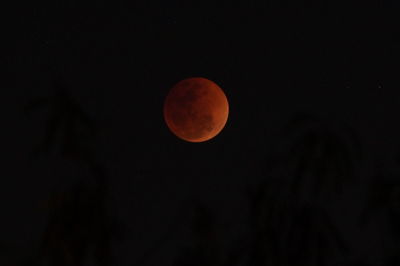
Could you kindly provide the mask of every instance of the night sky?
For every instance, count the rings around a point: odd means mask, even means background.
[[[96,135],[90,139],[96,159],[108,176],[110,194],[107,205],[112,217],[118,220],[124,237],[112,242],[113,265],[175,265],[184,250],[192,246],[193,209],[201,205],[215,217],[218,235],[224,255],[243,239],[252,239],[251,210],[253,203],[248,193],[266,182],[274,191],[274,176],[285,181],[292,166],[278,163],[281,154],[290,154],[290,145],[305,129],[300,125],[293,127],[288,137],[281,132],[297,117],[313,117],[312,127],[325,126],[343,138],[350,151],[351,163],[355,170],[353,181],[345,180],[343,192],[325,204],[330,216],[349,247],[348,255],[328,254],[329,262],[318,265],[356,265],[356,261],[367,263],[358,265],[389,265],[386,259],[396,253],[395,240],[400,238],[391,231],[391,219],[386,212],[392,198],[382,205],[365,227],[359,226],[357,222],[363,210],[369,208],[369,191],[377,179],[389,187],[387,194],[396,195],[400,161],[399,92],[398,57],[399,33],[394,29],[399,3],[363,3],[355,7],[335,1],[283,3],[279,1],[242,1],[238,3],[223,1],[193,3],[189,1],[146,1],[82,3],[78,1],[39,3],[33,1],[4,9],[2,68],[1,90],[3,171],[0,183],[0,265],[20,265],[25,258],[36,257],[50,217],[44,203],[52,194],[68,191],[80,180],[91,180],[88,170],[60,153],[57,147],[46,153],[32,155],[32,151],[45,140],[47,120],[52,111],[45,107],[27,115],[23,109],[33,101],[53,95],[59,82],[95,125]],[[230,105],[228,122],[222,132],[213,139],[203,143],[189,143],[176,138],[169,130],[164,121],[162,110],[165,97],[174,84],[187,77],[204,77],[214,81],[224,90]],[[234,265],[252,265],[245,261],[253,253],[244,251],[244,260]],[[57,136],[56,147],[63,140]],[[327,183],[328,190],[335,185]],[[333,180],[343,180],[333,175]]]

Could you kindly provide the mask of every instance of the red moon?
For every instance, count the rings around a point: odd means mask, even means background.
[[[229,111],[229,106],[228,101],[223,91],[217,84],[210,80],[200,77],[193,77],[178,82],[170,91],[165,100],[164,107],[164,118],[168,127],[177,137],[190,142],[203,142],[211,139],[221,132],[227,122]]]

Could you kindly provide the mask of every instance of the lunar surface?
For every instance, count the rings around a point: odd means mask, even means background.
[[[210,80],[199,77],[194,77],[183,80],[176,84],[170,91],[166,98],[164,106],[164,116],[166,123],[169,128],[177,137],[190,142],[203,142],[211,139],[218,135],[224,127],[227,121],[229,112],[229,106],[228,101],[223,91],[217,84]]]

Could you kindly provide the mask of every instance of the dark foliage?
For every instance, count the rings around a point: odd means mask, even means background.
[[[313,116],[301,113],[292,119],[287,126],[282,132],[282,136],[289,141],[289,149],[284,159],[286,163],[285,167],[289,166],[293,171],[290,173],[292,177],[291,183],[290,194],[297,200],[301,200],[302,192],[307,193],[310,201],[325,200],[329,200],[329,197],[334,197],[343,191],[344,186],[354,180],[356,175],[356,164],[361,156],[361,146],[357,134],[346,125],[327,125],[323,120]]]
[[[50,116],[45,125],[45,137],[43,142],[36,151],[47,153],[56,147],[58,142],[60,147],[59,152],[61,156],[74,161],[82,167],[89,168],[95,186],[90,186],[88,180],[81,180],[69,190],[54,195],[49,201],[49,217],[47,226],[43,236],[43,241],[34,262],[38,263],[46,261],[51,265],[63,266],[84,265],[91,255],[97,266],[104,266],[112,265],[112,241],[121,234],[119,225],[109,214],[107,207],[108,194],[108,176],[105,168],[96,157],[94,151],[96,127],[94,123],[76,100],[72,98],[63,84],[58,79],[55,83],[55,93],[53,97],[33,101],[26,106],[25,111],[28,115],[39,108],[49,107]]]
[[[361,148],[355,133],[344,126],[341,132],[338,132],[315,117],[301,113],[291,121],[281,134],[283,140],[277,144],[288,148],[269,157],[264,181],[255,188],[248,191],[251,205],[250,230],[248,237],[232,245],[230,250],[223,252],[217,244],[218,240],[215,227],[215,220],[206,209],[196,208],[198,214],[194,220],[193,228],[195,233],[193,237],[194,245],[183,253],[175,265],[244,265],[255,266],[272,265],[277,266],[314,265],[318,266],[332,265],[334,259],[345,262],[350,256],[350,250],[340,233],[330,212],[329,203],[340,195],[346,185],[355,180],[356,174],[356,163],[360,156]]]
[[[300,114],[292,120],[282,133],[284,145],[279,141],[279,145],[286,147],[286,152],[281,152],[274,161],[275,165],[268,169],[266,180],[250,193],[252,212],[253,239],[249,249],[249,265],[274,265],[278,266],[303,265],[329,265],[333,257],[341,256],[347,257],[349,250],[329,213],[329,203],[343,191],[344,186],[356,176],[355,161],[359,153],[359,144],[353,144],[354,133],[350,134],[339,134],[320,120],[310,115]],[[345,128],[344,133],[352,132]]]
[[[386,212],[390,220],[393,224],[393,228],[398,236],[400,236],[400,231],[397,231],[399,228],[398,226],[400,222],[400,181],[399,177],[395,176],[391,177],[383,174],[377,174],[373,179],[372,184],[369,186],[367,206],[360,217],[360,225],[364,226],[370,221],[372,217],[382,212]]]
[[[400,258],[399,253],[400,255],[400,178],[398,175],[387,173],[383,167],[378,165],[376,168],[372,181],[368,187],[366,205],[359,218],[359,224],[362,228],[371,223],[374,218],[379,217],[385,217],[387,221],[387,225],[386,229],[390,232],[390,239],[385,240],[393,245],[392,249],[386,248],[385,252],[388,257],[384,265],[398,265]]]
[[[182,265],[193,266],[208,265],[212,266],[223,265],[218,233],[215,215],[210,210],[199,204],[194,205],[194,213],[192,231],[193,229],[193,242],[191,246],[184,250],[181,255],[174,264],[176,266],[184,266]]]
[[[53,148],[57,148],[57,139],[59,142],[61,155],[70,158],[84,160],[91,160],[91,154],[94,136],[97,130],[95,124],[82,108],[80,104],[71,96],[61,80],[54,81],[54,95],[50,97],[33,100],[26,105],[24,109],[24,114],[29,115],[41,109],[48,108],[50,115],[46,122],[44,132],[45,136],[42,143],[36,148],[33,155],[49,152]]]

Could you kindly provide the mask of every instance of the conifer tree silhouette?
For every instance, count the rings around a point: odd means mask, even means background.
[[[87,180],[81,180],[69,190],[55,195],[49,200],[49,216],[48,223],[43,236],[43,241],[36,258],[37,262],[47,261],[50,266],[76,266],[83,265],[91,253],[96,265],[103,266],[111,265],[112,254],[111,249],[111,242],[118,232],[118,224],[110,216],[107,209],[107,200],[109,195],[108,186],[108,174],[106,169],[97,158],[94,150],[96,129],[95,124],[82,108],[80,104],[69,93],[62,80],[56,79],[54,85],[54,96],[35,100],[27,104],[24,111],[28,115],[41,108],[48,108],[50,113],[45,126],[45,135],[44,140],[35,151],[35,156],[41,153],[48,154],[53,150],[57,151],[64,158],[72,160],[81,166],[89,170],[94,181],[95,186],[89,186]]]
[[[392,249],[386,248],[384,251],[388,257],[385,265],[397,265],[400,261],[400,181],[400,177],[398,174],[392,173],[386,169],[382,162],[377,162],[375,168],[372,181],[368,187],[366,204],[359,218],[359,226],[364,227],[371,222],[374,217],[383,215],[387,218],[388,224],[388,228],[394,241]]]
[[[195,203],[194,209],[193,226],[193,240],[192,245],[183,251],[183,252],[173,265],[176,266],[198,266],[203,265],[218,266],[222,266],[223,264],[222,254],[218,232],[216,224],[216,218],[212,211],[199,203]]]
[[[292,120],[280,135],[286,142],[289,138],[287,152],[282,153],[274,160],[278,166],[268,173],[264,182],[250,193],[252,205],[253,237],[249,258],[249,265],[270,265],[283,266],[302,265],[317,266],[330,265],[329,258],[339,255],[348,257],[349,249],[339,232],[329,212],[328,204],[332,199],[339,195],[346,183],[355,179],[355,161],[359,153],[360,146],[356,134],[346,128],[344,133],[351,141],[346,141],[321,120],[311,115],[301,113]]]
[[[24,111],[25,115],[30,115],[37,111],[47,108],[50,114],[46,122],[43,141],[34,151],[34,155],[39,155],[39,153],[47,153],[57,148],[57,141],[59,141],[59,152],[64,156],[76,160],[78,159],[87,163],[93,163],[94,158],[92,151],[93,140],[97,129],[94,122],[86,113],[81,106],[70,94],[61,78],[54,80],[53,95],[49,97],[45,97],[37,99],[31,101],[25,106]]]

